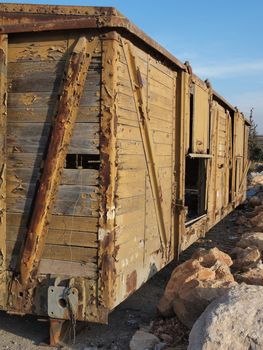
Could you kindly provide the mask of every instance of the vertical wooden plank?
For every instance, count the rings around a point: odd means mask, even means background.
[[[8,42],[7,35],[0,35],[0,194],[1,192],[0,199],[0,272],[5,271],[6,267],[5,265],[6,245],[5,243],[6,239],[6,133],[7,111],[7,56]]]
[[[2,278],[2,274],[4,274],[6,269],[6,134],[7,112],[7,62],[8,40],[8,35],[0,35],[0,275],[1,279],[0,290],[0,306],[5,307],[6,291],[5,278]]]
[[[174,243],[178,241],[175,238],[175,234],[178,234],[174,224],[175,222],[175,216],[174,205],[176,197],[176,182],[177,180],[175,170],[174,172],[177,153],[175,148],[176,146],[176,138],[175,140],[176,132],[176,119],[177,107],[178,109],[176,98],[177,90],[176,86],[177,82],[177,73],[173,72],[174,76],[173,97],[173,124],[172,141],[172,150],[171,154],[172,160],[172,170],[173,172],[171,177],[172,181],[171,186],[172,190],[172,194],[171,199],[172,200],[171,207],[171,215],[170,242],[170,246],[169,257],[174,258],[175,252],[176,251],[178,251],[178,245],[176,248]],[[186,137],[186,133],[184,130],[184,137]],[[184,147],[184,152],[182,153],[185,153],[186,147]],[[186,119],[189,119],[188,116],[185,116]]]
[[[193,130],[192,149],[193,153],[207,153],[208,145],[208,139],[209,117],[209,97],[208,90],[204,90],[203,88],[196,84],[195,83],[194,104],[194,111]]]
[[[231,150],[230,143],[230,132],[231,128],[230,127],[231,123],[231,119],[228,111],[226,111],[226,144],[225,161],[224,159],[225,167],[225,184],[224,203],[224,207],[226,208],[229,202],[229,179],[230,173],[229,169],[230,163],[230,148]]]

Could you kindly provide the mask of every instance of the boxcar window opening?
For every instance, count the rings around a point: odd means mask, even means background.
[[[95,154],[67,154],[66,158],[65,167],[67,169],[92,169],[99,170],[100,164],[100,156]]]
[[[185,188],[185,204],[187,208],[186,222],[199,217],[205,214],[205,210],[206,206],[205,204],[206,196],[206,167],[207,159],[199,158],[193,158],[186,157]]]

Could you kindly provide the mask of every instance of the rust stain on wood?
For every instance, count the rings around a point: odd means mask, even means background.
[[[132,273],[127,276],[126,281],[126,294],[128,295],[135,291],[137,286],[137,272],[135,269]]]

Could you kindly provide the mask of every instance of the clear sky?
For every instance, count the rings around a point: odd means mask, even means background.
[[[102,0],[84,1],[80,0],[32,1],[2,1],[4,2],[75,5],[98,6],[114,6],[154,39],[162,45],[182,61],[189,60],[195,73],[202,78],[209,78],[214,89],[249,116],[250,108],[254,107],[254,118],[258,125],[258,131],[263,134],[263,0],[169,0],[122,0]]]

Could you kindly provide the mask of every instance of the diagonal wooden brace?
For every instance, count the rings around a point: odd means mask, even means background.
[[[55,121],[52,132],[44,167],[37,194],[22,256],[20,269],[21,273],[21,281],[23,289],[33,289],[38,267],[44,247],[53,206],[60,181],[61,174],[74,126],[89,66],[94,52],[97,47],[99,42],[98,38],[89,41],[85,36],[81,36],[78,40],[69,58],[65,74],[63,89],[58,105]]]
[[[131,47],[128,43],[126,44],[122,39],[122,44],[126,61],[127,63],[129,76],[133,91],[134,101],[136,108],[139,126],[146,158],[146,162],[154,204],[162,248],[166,255],[167,239],[161,200],[162,196],[161,192],[161,188],[158,177],[156,165],[154,157],[152,136],[151,132],[148,118],[148,114],[144,100],[142,89],[142,81],[136,60],[135,56],[132,51]]]

